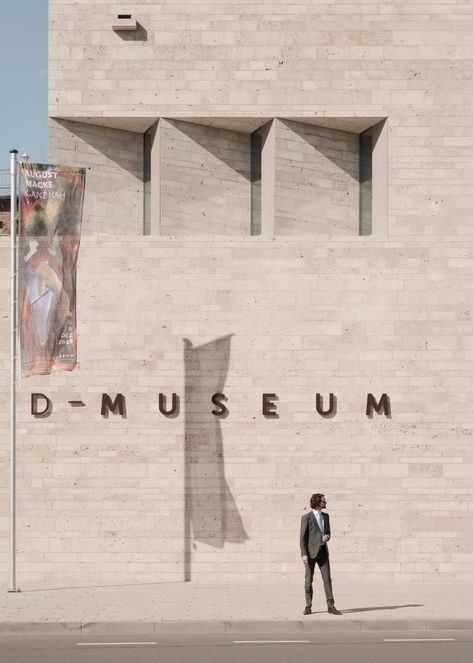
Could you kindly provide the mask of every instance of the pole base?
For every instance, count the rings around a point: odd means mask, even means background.
[[[19,593],[22,591],[19,589],[14,589],[16,590],[9,589],[7,593]]]

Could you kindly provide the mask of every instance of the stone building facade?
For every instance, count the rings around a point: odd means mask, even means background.
[[[473,322],[473,161],[472,4],[442,0],[346,2],[188,0],[131,2],[50,0],[49,161],[87,166],[88,174],[78,278],[79,367],[74,373],[24,380],[19,391],[18,489],[18,567],[21,584],[38,585],[188,580],[254,582],[301,576],[298,522],[313,492],[325,492],[332,523],[331,556],[336,587],[361,576],[368,581],[471,580],[473,553]],[[8,331],[8,244],[0,237],[3,338]],[[31,392],[43,392],[53,401],[53,412],[45,419],[30,415]],[[126,412],[101,416],[102,393],[125,395]],[[6,404],[1,416],[4,493],[7,497],[8,415]],[[389,396],[390,412],[366,414],[367,394]],[[8,510],[3,501],[1,557],[4,573],[8,568]],[[5,344],[1,353],[2,393],[8,403],[8,352]],[[67,401],[81,399],[86,407],[72,408]],[[160,409],[178,406],[171,416],[161,414]]]

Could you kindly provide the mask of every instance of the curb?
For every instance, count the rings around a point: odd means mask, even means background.
[[[315,621],[188,621],[133,622],[86,622],[82,621],[60,622],[18,622],[0,623],[0,636],[29,635],[49,635],[124,634],[163,635],[186,634],[270,633],[288,633],[315,632],[320,633],[382,631],[427,631],[442,630],[446,631],[459,630],[473,630],[473,619],[441,619],[355,620],[332,620],[323,619]]]

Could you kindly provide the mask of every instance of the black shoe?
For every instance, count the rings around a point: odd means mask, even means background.
[[[309,607],[305,607],[304,612],[303,610],[303,615],[308,615],[312,614],[311,612],[311,608]]]
[[[328,613],[335,615],[342,615],[342,614],[339,610],[338,611],[334,605],[330,605],[332,606],[328,606]]]

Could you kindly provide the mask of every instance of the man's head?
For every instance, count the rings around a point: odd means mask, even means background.
[[[310,501],[310,505],[311,509],[322,509],[326,507],[327,503],[324,495],[319,493],[318,493],[311,495]]]

